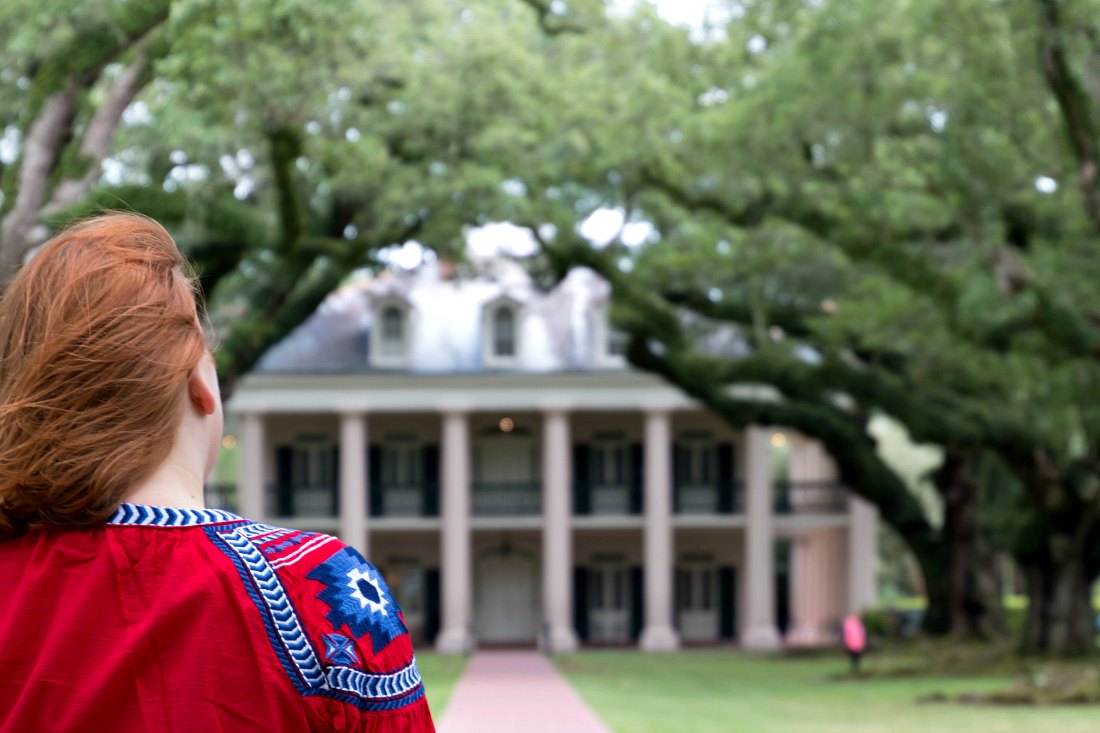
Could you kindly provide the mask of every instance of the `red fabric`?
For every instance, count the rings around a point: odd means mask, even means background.
[[[372,733],[429,733],[434,730],[424,696],[393,710],[370,711],[328,694],[302,694],[275,653],[274,641],[255,597],[250,597],[239,566],[212,540],[208,526],[113,526],[77,531],[34,531],[20,538],[0,541],[0,580],[4,596],[0,604],[0,733],[36,731],[160,731],[244,733],[248,731],[360,731]],[[313,567],[344,547],[338,540],[293,532],[283,536],[286,552],[269,554],[283,558],[313,539],[301,562],[278,569],[278,577],[319,660],[326,656],[323,634],[339,631],[326,616],[330,608],[317,597],[326,586],[305,576]],[[412,650],[407,634],[401,634],[375,655],[369,635],[354,639],[355,667],[367,672],[391,672],[412,662]]]

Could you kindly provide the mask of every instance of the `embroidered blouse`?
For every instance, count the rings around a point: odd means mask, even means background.
[[[191,510],[123,504],[105,526],[86,530],[37,530],[0,543],[0,733],[32,731],[164,731],[244,733],[248,731],[358,731],[364,733],[431,733],[434,729],[402,613],[378,571],[351,547],[328,535],[263,525],[220,510]]]

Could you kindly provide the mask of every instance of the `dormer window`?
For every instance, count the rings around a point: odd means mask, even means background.
[[[514,311],[508,307],[499,307],[494,312],[492,321],[493,357],[508,359],[516,357],[516,328]]]
[[[381,355],[388,360],[403,358],[405,351],[405,329],[404,314],[401,309],[393,305],[389,305],[382,310],[381,319]]]
[[[401,367],[407,365],[411,342],[409,310],[408,304],[402,300],[388,300],[375,304],[375,318],[371,336],[371,364],[377,367]]]
[[[506,296],[504,296],[487,305],[483,313],[483,361],[486,366],[512,366],[518,361],[521,350],[522,317],[523,313],[521,304]]]

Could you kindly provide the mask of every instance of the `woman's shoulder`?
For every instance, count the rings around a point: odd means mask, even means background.
[[[402,612],[379,571],[355,549],[335,537],[321,533],[245,521],[215,525],[206,531],[214,543],[234,562],[244,588],[263,619],[276,654],[303,693],[330,695],[364,710],[393,710],[418,702],[423,696],[423,688]]]

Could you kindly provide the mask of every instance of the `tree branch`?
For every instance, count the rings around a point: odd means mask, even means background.
[[[31,232],[39,221],[39,204],[45,194],[50,176],[75,114],[77,87],[71,84],[47,99],[28,130],[24,144],[22,160],[17,176],[17,195],[0,229],[0,277],[4,285],[19,268],[27,251],[33,246]]]
[[[1055,0],[1036,0],[1039,12],[1039,48],[1043,72],[1060,110],[1068,140],[1078,162],[1078,177],[1084,199],[1085,212],[1094,228],[1100,233],[1100,187],[1097,180],[1100,175],[1100,150],[1097,145],[1097,125],[1092,104],[1083,86],[1070,67],[1063,42],[1064,29],[1062,25],[1059,3]]]
[[[549,36],[554,36],[567,33],[580,34],[587,32],[586,26],[581,23],[565,18],[554,12],[551,3],[544,0],[519,0],[524,4],[530,7],[536,12],[540,28]]]
[[[43,207],[40,216],[48,216],[75,203],[85,194],[100,175],[102,162],[110,147],[111,141],[125,110],[149,80],[145,72],[151,62],[146,52],[138,52],[135,58],[126,68],[108,91],[103,102],[96,110],[89,122],[78,151],[80,162],[86,169],[82,176],[71,178],[66,178],[59,182],[47,204]]]

